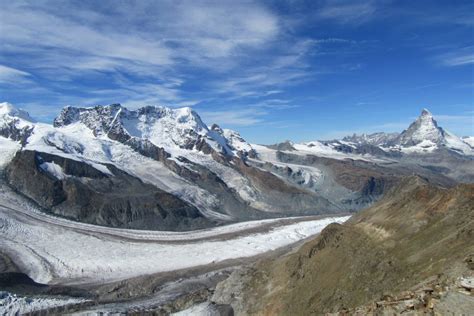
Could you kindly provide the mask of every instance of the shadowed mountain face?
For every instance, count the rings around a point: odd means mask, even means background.
[[[56,215],[83,222],[114,227],[129,228],[173,230],[198,229],[212,226],[216,224],[204,217],[196,208],[182,200],[151,185],[147,184],[111,165],[100,165],[99,169],[84,163],[54,155],[25,150],[18,152],[6,170],[6,178],[12,187],[38,203],[43,208]]]
[[[474,251],[474,185],[459,185],[448,190],[431,185],[419,177],[408,177],[373,206],[355,215],[346,224],[331,224],[315,239],[306,243],[296,252],[273,261],[263,261],[243,271],[237,272],[226,281],[219,285],[213,299],[218,303],[231,303],[237,312],[262,315],[294,315],[345,312],[353,313],[358,310],[363,314],[374,312],[399,313],[404,311],[433,312],[445,314],[448,310],[457,314],[473,308],[474,301],[467,292],[461,295],[463,287],[459,283],[460,277],[474,277],[474,267],[472,263]],[[229,294],[238,289],[242,294],[233,298]]]

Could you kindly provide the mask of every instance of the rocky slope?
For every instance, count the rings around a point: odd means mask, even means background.
[[[237,315],[251,314],[266,315],[293,315],[335,313],[357,313],[361,315],[369,313],[395,314],[405,312],[434,313],[443,314],[450,313],[461,314],[474,309],[474,295],[468,283],[474,280],[473,256],[474,252],[474,185],[459,185],[450,189],[433,186],[420,177],[409,177],[373,206],[359,213],[344,224],[333,224],[324,229],[320,236],[308,242],[297,251],[276,260],[265,260],[255,265],[235,273],[228,279],[219,285],[213,298],[216,303],[232,305]]]
[[[18,152],[6,170],[6,178],[12,187],[38,203],[42,207],[54,214],[79,221],[88,223],[115,227],[166,230],[198,229],[211,226],[215,224],[205,217],[193,206],[178,198],[151,185],[144,183],[139,179],[126,173],[112,165],[101,165],[100,169],[71,159],[40,152],[25,150]]]

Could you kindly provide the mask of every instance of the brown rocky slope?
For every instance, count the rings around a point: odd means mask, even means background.
[[[237,315],[300,315],[336,313],[343,314],[397,314],[403,312],[437,314],[462,314],[474,310],[474,294],[470,288],[460,285],[473,280],[474,232],[474,185],[461,184],[449,190],[431,185],[421,178],[413,176],[407,178],[373,206],[359,213],[344,224],[331,224],[316,238],[308,242],[296,251],[275,260],[265,260],[243,270],[236,272],[218,286],[213,298],[216,303],[231,304]]]

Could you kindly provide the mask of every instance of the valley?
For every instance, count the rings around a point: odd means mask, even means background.
[[[459,184],[474,180],[474,151],[470,144],[439,127],[427,109],[401,134],[355,135],[338,140],[262,145],[248,143],[235,131],[222,129],[215,124],[209,128],[191,108],[146,107],[130,110],[117,104],[87,108],[65,107],[51,125],[37,122],[25,112],[3,102],[0,106],[0,288],[4,291],[0,300],[3,313],[30,312],[86,314],[115,313],[151,313],[165,315],[176,312],[226,315],[235,312],[239,315],[268,313],[273,314],[301,313],[288,307],[306,298],[281,292],[280,277],[298,291],[305,293],[309,286],[303,276],[310,274],[309,280],[320,277],[304,269],[329,269],[325,256],[313,267],[301,253],[316,242],[315,254],[337,232],[347,230],[350,237],[340,245],[355,256],[351,259],[385,256],[392,251],[397,267],[401,265],[397,248],[377,244],[381,240],[391,240],[393,232],[382,227],[400,223],[399,215],[380,217],[385,212],[398,212],[414,199],[408,192],[454,197],[444,204],[435,199],[416,205],[422,210],[433,204],[435,214],[452,204],[462,206],[466,229],[462,234],[471,234],[472,190]],[[308,298],[310,305],[294,305],[317,312],[338,312],[370,303],[384,289],[367,285],[370,295],[341,297],[345,304]],[[409,204],[404,217],[417,219],[399,229],[423,229],[431,215],[410,214],[416,207]],[[460,269],[449,275],[449,283],[456,276],[470,277],[469,271]],[[383,275],[389,280],[395,279],[398,268]],[[273,303],[273,296],[288,299],[280,305]],[[352,263],[350,268],[360,272],[367,267]],[[345,273],[348,267],[342,265],[334,274]],[[461,250],[450,254],[461,260]],[[258,302],[251,299],[254,292],[260,294]],[[332,250],[341,259],[348,254]],[[449,254],[437,253],[442,262]],[[331,290],[332,283],[324,283],[324,289]],[[348,283],[356,295],[360,289]],[[472,251],[462,238],[466,251]],[[407,271],[416,271],[410,264]],[[427,276],[440,271],[433,269]],[[420,245],[410,242],[412,248]]]

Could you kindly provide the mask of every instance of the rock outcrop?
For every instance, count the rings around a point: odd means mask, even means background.
[[[6,170],[6,179],[12,187],[37,203],[46,210],[57,215],[83,222],[114,227],[162,230],[185,230],[202,228],[216,225],[203,216],[196,208],[175,196],[165,192],[130,175],[112,165],[94,165],[50,154],[25,150],[18,152]]]

